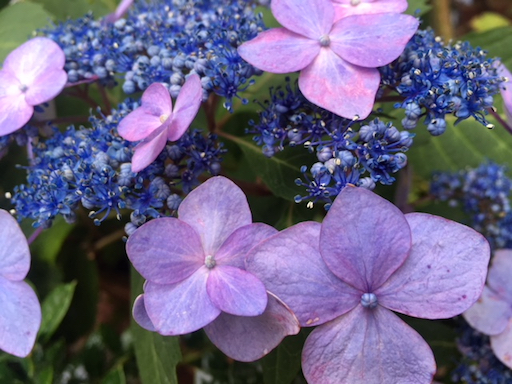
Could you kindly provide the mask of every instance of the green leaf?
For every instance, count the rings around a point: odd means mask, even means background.
[[[433,171],[456,171],[468,167],[476,167],[487,159],[494,161],[500,164],[508,164],[512,158],[512,135],[496,123],[496,129],[491,130],[487,129],[479,123],[473,120],[467,120],[454,127],[450,123],[445,133],[437,137],[431,136],[424,126],[420,126],[415,130],[416,135],[413,146],[407,153],[408,159],[415,173],[425,179],[430,179]],[[489,122],[494,123],[490,117]]]
[[[431,10],[432,6],[430,4],[428,0],[408,0],[409,7],[405,13],[410,14],[408,15],[420,16],[426,13]]]
[[[47,342],[57,329],[68,310],[72,300],[76,285],[75,281],[71,282],[71,283],[59,285],[51,292],[48,295],[42,303],[42,323],[39,332],[39,341],[43,343]]]
[[[302,330],[298,335],[286,337],[277,348],[261,359],[263,368],[264,384],[287,384],[291,383],[300,371],[301,363],[301,357],[302,347],[309,332]]]
[[[39,372],[37,372],[34,378],[34,382],[38,384],[52,384],[53,382],[54,371],[52,366],[50,365],[49,365],[45,367]]]
[[[117,4],[116,0],[74,0],[70,1],[54,0],[32,0],[42,5],[46,10],[54,15],[59,20],[65,20],[69,18],[75,19],[83,16],[92,10],[94,17],[100,17],[109,13],[115,9]]]
[[[157,333],[148,331],[142,328],[132,319],[131,330],[133,336],[135,353],[140,377],[144,384],[177,384],[176,366],[181,360],[181,354],[178,337],[166,337],[162,336]],[[143,279],[132,267],[131,280],[132,303],[135,298],[142,290]]]
[[[102,380],[102,384],[126,384],[126,379],[122,365],[118,365],[109,371],[105,378]]]
[[[2,62],[11,51],[28,40],[36,29],[47,26],[54,16],[49,13],[39,4],[35,4],[27,1],[10,5],[0,10],[0,62]]]
[[[55,264],[56,259],[66,238],[74,227],[73,224],[66,223],[64,219],[60,216],[53,221],[52,227],[42,232],[32,244],[31,247],[40,259],[45,261],[51,264]]]

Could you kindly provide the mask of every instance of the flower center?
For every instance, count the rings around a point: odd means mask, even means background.
[[[211,269],[215,267],[216,266],[216,262],[213,256],[211,255],[207,255],[205,258],[205,266],[209,269]]]
[[[360,4],[361,2],[361,0],[351,0],[350,3],[352,6],[356,6]]]
[[[159,119],[160,119],[160,122],[163,123],[169,118],[169,116],[165,114],[162,114]]]
[[[330,44],[330,39],[328,35],[324,35],[320,37],[320,45],[324,47],[328,47]]]
[[[24,84],[20,84],[19,86],[19,90],[24,93],[28,90],[28,86]]]
[[[361,305],[366,308],[372,309],[376,307],[378,303],[377,296],[373,293],[364,293],[361,297]]]

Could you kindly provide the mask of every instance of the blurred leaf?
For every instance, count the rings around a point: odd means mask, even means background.
[[[28,40],[36,29],[41,28],[49,24],[53,17],[53,15],[49,13],[39,4],[35,4],[27,1],[10,5],[0,10],[0,62],[2,62],[11,51]]]
[[[302,348],[308,333],[303,330],[297,335],[286,337],[277,348],[261,359],[263,368],[264,384],[288,384],[292,382],[300,371],[301,363],[301,358]]]
[[[408,14],[415,16],[420,16],[426,13],[431,10],[432,6],[431,6],[429,1],[427,0],[408,0],[409,7],[405,13]]]
[[[492,160],[500,164],[508,164],[512,158],[512,135],[499,125],[493,130],[487,129],[479,123],[473,120],[467,120],[454,127],[450,123],[445,133],[438,137],[431,136],[424,126],[419,126],[415,131],[414,146],[406,153],[415,173],[426,179],[430,179],[433,171],[456,171],[468,167],[476,167],[487,159]]]
[[[73,224],[66,223],[64,219],[59,215],[53,222],[52,227],[42,232],[32,244],[31,248],[35,250],[39,258],[51,264],[55,264],[55,262],[63,243],[73,228]]]
[[[53,367],[49,365],[43,368],[40,372],[36,373],[34,380],[35,384],[52,384],[53,382],[53,378],[54,374]]]
[[[77,282],[74,281],[70,283],[59,285],[46,297],[42,304],[42,323],[39,332],[39,341],[43,343],[47,342],[51,337],[60,324],[67,312],[71,303]]]
[[[181,360],[181,354],[178,337],[166,337],[162,336],[157,333],[148,331],[142,328],[132,319],[131,328],[133,336],[135,353],[140,376],[143,384],[177,384],[178,380],[176,374],[176,366]],[[142,290],[142,286],[144,279],[131,267],[131,289],[132,303]]]
[[[482,32],[505,26],[508,26],[512,23],[508,19],[499,14],[492,12],[483,12],[474,17],[471,21],[471,27],[477,32]]]
[[[8,5],[9,4],[9,0],[0,0],[0,9]]]
[[[106,376],[102,381],[102,384],[125,384],[126,380],[124,372],[123,367],[122,365],[118,365],[109,371],[109,372]]]
[[[68,18],[75,19],[83,16],[90,11],[92,11],[95,17],[100,17],[109,13],[115,9],[117,5],[116,0],[74,0],[70,1],[54,0],[33,0],[33,1],[42,5],[47,11],[51,13],[59,20],[65,20]]]

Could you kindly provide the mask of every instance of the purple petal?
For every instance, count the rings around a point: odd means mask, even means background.
[[[136,230],[128,239],[126,246],[127,254],[135,269],[147,280],[160,284],[172,284],[184,280],[204,265],[205,256],[199,237],[189,225],[175,218],[166,217],[152,220],[146,223]]]
[[[215,259],[218,265],[230,265],[241,269],[245,269],[245,261],[247,255],[251,249],[262,241],[278,232],[277,230],[267,224],[259,223],[255,223],[239,228],[234,231],[222,245],[216,254]]]
[[[61,75],[57,75],[57,72],[62,71],[65,63],[65,56],[62,50],[53,40],[43,37],[35,37],[20,46],[11,52],[6,58],[3,64],[3,70],[7,71],[15,75],[20,82],[29,88],[33,85],[37,86],[43,78],[46,84],[51,80],[46,77],[49,72],[56,75],[56,80],[60,83],[62,79]],[[61,89],[64,85],[63,83]]]
[[[297,71],[303,69],[313,62],[315,58],[320,52],[321,47],[318,42],[294,33],[282,28],[275,28],[260,33],[256,38],[244,43],[238,47],[238,53],[245,61],[262,70],[273,73],[288,73]]]
[[[23,280],[26,276],[30,267],[30,253],[27,240],[16,220],[5,210],[0,210],[0,242],[2,246],[0,249],[0,275],[7,279],[12,281]]]
[[[19,86],[9,81],[11,80],[15,80],[12,75],[4,71],[0,71],[0,137],[11,133],[23,127],[30,119],[33,114],[34,107],[26,103],[24,94],[19,91],[14,89],[14,86]]]
[[[150,319],[147,313],[145,306],[144,299],[144,295],[142,294],[135,299],[132,312],[134,320],[143,328],[149,331],[153,332],[157,331]]]
[[[203,327],[211,322],[219,315],[221,311],[213,305],[206,291],[206,282],[210,271],[204,266],[189,277],[182,281],[171,285],[161,285],[148,282],[145,288],[144,299],[145,307],[148,315],[154,326],[161,335],[181,335],[195,331]]]
[[[345,187],[337,197],[328,212],[323,222],[320,237],[320,252],[330,270],[342,280],[363,292],[372,293],[385,282],[391,274],[399,268],[407,257],[411,244],[411,235],[407,221],[401,211],[391,203],[372,192],[362,188],[352,187]]]
[[[335,9],[335,19],[336,21],[344,17],[352,15],[361,14],[384,13],[390,12],[396,13],[400,13],[406,10],[408,6],[407,0],[362,0],[356,5],[352,5],[352,0],[333,0],[333,4]]]
[[[380,75],[377,69],[373,69],[354,66],[341,58],[329,48],[322,48],[320,53],[313,62],[300,73],[299,80],[299,88],[307,99],[313,103],[338,115],[351,119],[355,117],[366,118],[372,110],[375,98],[380,82]]]
[[[108,23],[113,23],[123,17],[123,15],[127,12],[128,8],[132,5],[134,0],[122,0],[121,2],[116,9],[115,12],[110,14],[106,16],[104,20]]]
[[[165,123],[158,129],[153,132],[144,140],[135,146],[132,158],[132,172],[136,173],[144,169],[152,163],[160,154],[165,147],[167,140],[167,127]]]
[[[492,259],[491,265],[487,279],[489,287],[505,301],[512,305],[512,250],[508,249],[502,249],[494,252],[494,256]]]
[[[41,323],[41,308],[37,296],[31,287],[26,283],[22,281],[10,281],[0,277],[0,308],[1,306],[0,317],[0,349],[19,357],[24,357],[28,355],[32,349]]]
[[[512,75],[510,71],[501,63],[498,67],[498,72],[497,72],[499,76],[506,77],[507,81],[501,84],[500,91],[503,98],[505,112],[507,116],[509,123],[512,123]]]
[[[449,318],[462,313],[472,305],[480,297],[485,280],[490,253],[489,245],[483,236],[472,229],[461,224],[439,217],[422,213],[412,213],[405,216],[410,226],[412,234],[412,248],[409,256],[402,266],[389,279],[384,285],[375,292],[381,305],[395,311],[416,317],[431,319]]]
[[[271,294],[268,294],[268,306],[262,315],[251,317],[230,315],[226,313],[221,313],[218,318],[204,328],[206,333],[210,339],[223,353],[232,358],[239,361],[249,362],[257,360],[266,355],[280,343],[285,336],[297,334],[300,330],[298,321],[291,311],[278,299]]]
[[[216,266],[210,272],[207,282],[206,288],[209,296],[213,304],[222,311],[233,315],[244,316],[254,316],[261,315],[264,311],[267,305],[267,295],[264,284],[255,276],[249,272],[235,267],[227,266]]]
[[[490,337],[490,341],[491,347],[494,353],[499,360],[508,367],[512,370],[512,318],[508,323],[506,328],[502,333]]]
[[[334,18],[334,9],[331,1],[321,0],[272,0],[271,5],[271,9],[274,16],[281,25],[289,30],[307,37],[314,40],[318,40],[322,36],[328,33],[331,29]]]
[[[26,102],[29,104],[34,106],[54,99],[62,90],[66,84],[67,80],[67,73],[61,69],[55,69],[53,70],[49,70],[39,76],[36,82],[29,86],[25,94]]]
[[[381,14],[357,15],[344,18],[335,23],[330,33],[331,45],[332,50],[345,60],[355,65],[370,68],[383,66],[395,60],[404,50],[407,43],[417,30],[419,22],[416,18],[407,15],[388,13]]]
[[[358,304],[362,294],[346,284],[335,276],[326,266],[319,253],[319,242],[320,224],[315,222],[305,222],[293,226],[275,235],[256,246],[247,257],[247,270],[254,274],[262,280],[268,291],[273,293],[287,304],[296,315],[300,322],[301,326],[311,326],[324,323],[348,311]]]
[[[309,384],[353,384],[357,383],[372,384],[431,384],[436,369],[435,360],[430,348],[420,335],[391,312],[381,307],[369,310],[357,305],[355,309],[333,321],[316,328],[309,336],[305,343],[302,356],[302,365],[305,378]]]
[[[168,141],[176,141],[184,134],[196,116],[202,101],[203,91],[200,79],[196,73],[188,77],[181,89],[178,95],[172,117],[172,121],[168,131]]]
[[[130,113],[124,118],[120,122],[118,126],[118,131],[121,137],[129,141],[138,141],[147,137],[171,117],[172,113],[172,101],[166,87],[159,83],[152,83],[146,90],[142,96],[141,101],[141,106]]]
[[[491,290],[487,287],[485,285],[481,296],[476,302],[476,303],[463,313],[463,315],[466,320],[472,327],[485,334],[490,335],[495,335],[504,331],[512,315],[512,309],[511,304],[504,301]]]
[[[178,212],[179,219],[186,222],[193,227],[200,236],[206,255],[214,255],[224,242],[235,230],[252,222],[252,217],[246,197],[242,190],[235,184],[227,178],[220,176],[211,178],[187,195],[179,207]]]

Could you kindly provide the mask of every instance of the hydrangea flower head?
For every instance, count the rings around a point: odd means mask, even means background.
[[[6,211],[0,209],[0,241],[2,245],[0,253],[0,348],[8,353],[21,357],[27,356],[32,350],[41,321],[41,309],[37,296],[31,287],[24,280],[30,267],[30,254],[27,241],[16,220]]]
[[[487,283],[479,300],[463,314],[468,323],[477,330],[485,334],[490,336],[491,347],[498,359],[512,369],[512,282],[510,278],[512,271],[512,250],[508,249],[503,249],[495,251],[487,279]]]
[[[400,13],[405,11],[408,7],[407,0],[332,0],[334,5],[335,13],[335,20],[338,20],[344,17],[352,15],[361,14],[386,13]]]
[[[132,161],[132,171],[137,172],[141,171],[154,161],[162,151],[168,141],[176,141],[185,133],[195,117],[201,104],[203,95],[200,77],[194,74],[188,77],[180,91],[173,110],[172,101],[167,88],[159,83],[152,83],[142,95],[141,106],[129,114],[119,123],[118,130],[120,136],[129,141],[142,141],[135,147]]]
[[[283,27],[264,31],[255,38],[241,45],[237,50],[243,59],[262,70],[274,73],[286,73],[300,71],[299,88],[306,98],[313,103],[338,115],[352,119],[355,115],[365,119],[371,111],[380,82],[379,72],[376,68],[389,63],[399,56],[418,27],[418,20],[411,16],[391,13],[356,15],[345,17],[335,22],[334,15],[334,6],[331,0],[272,0],[271,5],[272,13]]]
[[[304,374],[309,384],[359,384],[431,383],[436,369],[434,357],[427,343],[392,311],[416,317],[431,319],[449,318],[463,312],[477,300],[483,287],[490,250],[484,237],[466,226],[438,217],[421,213],[404,214],[388,201],[363,188],[345,187],[337,197],[322,223],[306,222],[289,228],[259,244],[248,257],[247,269],[262,279],[268,290],[283,300],[295,312],[302,326],[320,325],[309,336],[304,346],[302,358]]]
[[[298,322],[292,313],[276,298],[268,296],[264,285],[257,277],[245,270],[245,257],[250,249],[278,231],[266,224],[252,223],[251,213],[245,195],[234,183],[221,176],[210,179],[189,194],[178,207],[178,218],[161,218],[149,221],[136,230],[129,238],[127,244],[127,254],[134,266],[146,280],[144,294],[139,297],[134,305],[134,318],[144,328],[166,335],[177,335],[189,333],[206,326],[206,332],[213,342],[228,355],[238,360],[249,361],[258,359],[275,347],[285,335],[299,332]]]
[[[49,101],[59,94],[67,82],[67,75],[64,70],[65,56],[61,48],[51,39],[42,37],[36,37],[23,44],[11,52],[6,58],[0,71],[0,136],[6,135],[15,131],[24,126],[32,116],[36,105]]]
[[[507,79],[501,86],[500,92],[503,98],[504,104],[505,113],[509,122],[512,123],[512,74],[502,63],[498,67],[498,74]]]

